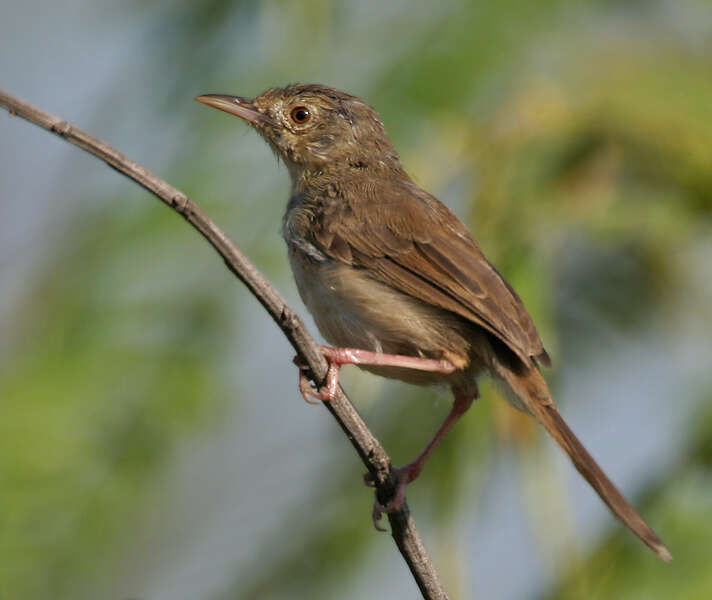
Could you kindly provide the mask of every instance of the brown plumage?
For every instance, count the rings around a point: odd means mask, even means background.
[[[264,138],[285,163],[292,178],[292,192],[284,219],[283,232],[298,289],[324,337],[338,349],[324,349],[332,365],[329,389],[316,395],[327,400],[335,385],[338,365],[352,362],[378,374],[420,384],[449,384],[455,396],[453,410],[424,451],[411,463],[397,471],[400,481],[397,497],[380,511],[397,509],[403,501],[405,485],[417,477],[431,451],[477,396],[476,377],[485,370],[504,384],[512,404],[536,417],[617,517],[665,561],[672,557],[659,538],[611,483],[558,413],[538,366],[551,364],[534,324],[517,294],[486,258],[466,228],[445,205],[418,187],[407,174],[376,112],[356,96],[321,85],[294,85],[271,89],[252,100],[234,96],[206,95],[197,100],[246,119]]]

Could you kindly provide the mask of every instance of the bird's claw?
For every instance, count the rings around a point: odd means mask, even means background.
[[[304,400],[308,403],[313,405],[320,403],[311,397],[320,398],[319,394],[312,388],[310,380],[301,368],[299,370],[299,383],[298,381],[299,390]]]
[[[299,371],[299,380],[298,384],[300,393],[306,402],[310,404],[319,404],[311,398],[326,402],[332,401],[336,396],[339,383],[338,376],[341,364],[337,362],[333,362],[328,352],[323,352],[328,364],[328,369],[326,377],[325,385],[317,389],[312,386],[311,379],[307,373],[311,374],[311,370],[309,366],[304,363],[298,355],[293,360]]]
[[[294,357],[293,362],[298,368],[298,388],[305,402],[312,404],[318,404],[318,402],[312,399],[312,397],[321,399],[319,393],[312,388],[310,377],[306,374],[311,370],[301,359],[298,355]]]
[[[372,519],[375,529],[379,531],[386,531],[379,523],[384,513],[393,513],[402,509],[405,503],[406,496],[405,492],[407,484],[413,479],[411,471],[411,465],[406,465],[408,466],[391,469],[396,481],[396,491],[392,498],[384,505],[380,503],[377,496],[374,499],[372,511]],[[367,486],[372,487],[376,487],[376,483],[372,474],[369,472],[364,475],[364,481]]]
[[[380,532],[385,532],[388,530],[383,527],[379,523],[382,517],[383,512],[385,512],[384,507],[379,503],[377,499],[374,499],[374,502],[372,510],[372,521],[375,529]]]

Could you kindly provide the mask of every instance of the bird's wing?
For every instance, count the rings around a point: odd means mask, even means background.
[[[366,188],[358,186],[358,202],[347,202],[352,193],[344,194],[344,200],[326,204],[312,232],[317,245],[328,257],[359,267],[365,267],[374,278],[409,295],[457,314],[479,325],[500,339],[529,366],[533,360],[546,364],[550,363],[534,324],[517,294],[486,258],[465,227],[447,207],[409,181],[371,181]]]

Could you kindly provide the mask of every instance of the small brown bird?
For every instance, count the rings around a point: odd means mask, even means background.
[[[534,324],[517,294],[489,262],[466,228],[446,206],[416,185],[406,173],[377,113],[360,98],[329,87],[312,84],[270,89],[252,100],[232,95],[201,95],[196,100],[242,118],[255,128],[287,166],[293,185],[282,227],[299,293],[324,337],[336,347],[322,349],[330,365],[326,387],[314,393],[304,378],[300,385],[303,394],[329,400],[336,391],[338,371],[342,364],[354,364],[380,375],[422,385],[448,384],[454,395],[453,408],[426,448],[410,464],[395,470],[400,484],[392,502],[375,510],[396,511],[405,499],[405,486],[418,476],[428,456],[478,396],[476,378],[485,371],[504,385],[512,405],[535,416],[614,514],[664,561],[672,555],[652,529],[618,491],[560,416],[538,366],[551,364]]]

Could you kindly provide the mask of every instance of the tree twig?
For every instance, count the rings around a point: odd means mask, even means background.
[[[327,365],[317,345],[299,318],[274,288],[230,239],[188,196],[127,157],[111,146],[63,120],[0,89],[0,105],[6,108],[10,114],[19,116],[59,136],[102,160],[113,168],[139,184],[181,215],[198,230],[220,255],[229,269],[245,284],[285,334],[303,363],[308,366],[314,381],[321,385],[326,377]],[[366,425],[340,387],[334,400],[324,404],[341,427],[372,476],[377,488],[376,492],[380,502],[385,505],[395,492],[395,482],[391,474],[390,460],[385,450]],[[400,511],[389,514],[392,535],[424,597],[429,600],[442,600],[448,598],[405,503]]]

